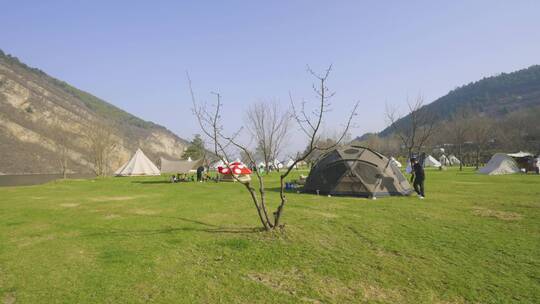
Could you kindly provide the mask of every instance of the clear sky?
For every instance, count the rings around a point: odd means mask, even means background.
[[[540,63],[540,1],[235,1],[48,1],[2,0],[0,4],[0,48],[25,62],[145,119],[164,125],[186,139],[200,132],[190,111],[191,103],[185,77],[186,69],[190,72],[197,94],[207,100],[211,99],[210,91],[221,91],[226,108],[225,118],[231,130],[240,125],[245,105],[255,101],[274,100],[287,104],[289,90],[296,98],[311,97],[311,79],[305,69],[307,64],[317,71],[334,64],[329,86],[337,92],[326,128],[331,131],[339,126],[353,102],[360,99],[361,107],[354,136],[369,131],[379,131],[385,127],[384,114],[385,102],[403,106],[407,97],[422,94],[429,103],[458,86],[502,72],[509,72]]]

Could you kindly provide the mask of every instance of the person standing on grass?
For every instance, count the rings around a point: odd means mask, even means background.
[[[411,159],[412,167],[411,174],[412,172],[411,179],[412,183],[413,181],[413,186],[418,195],[420,199],[424,199],[425,196],[424,191],[425,172],[423,167],[415,157],[414,157],[412,158]]]

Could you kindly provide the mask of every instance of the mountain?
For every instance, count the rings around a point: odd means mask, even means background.
[[[421,108],[422,111],[427,111],[433,115],[437,116],[439,120],[446,120],[451,119],[452,115],[460,108],[465,108],[480,115],[497,119],[503,118],[513,112],[533,107],[540,107],[540,65],[534,65],[530,67],[510,73],[504,73],[494,76],[484,78],[480,80],[457,88],[451,91],[446,95]],[[389,135],[393,132],[393,128],[387,127],[378,134],[383,137]],[[408,120],[410,116],[405,116],[396,122],[397,129]]]
[[[45,173],[56,173],[60,172],[58,156],[60,151],[67,151],[69,172],[85,173],[92,171],[92,156],[89,152],[88,142],[85,132],[97,122],[109,127],[116,144],[109,163],[110,170],[114,170],[129,158],[140,146],[151,160],[156,161],[161,156],[171,158],[179,158],[189,143],[165,128],[155,123],[143,120],[96,97],[50,76],[38,69],[27,66],[14,57],[0,51],[0,174]]]

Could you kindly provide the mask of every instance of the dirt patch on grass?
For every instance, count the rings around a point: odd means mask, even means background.
[[[401,298],[400,294],[396,291],[389,289],[383,288],[379,286],[368,284],[362,284],[361,288],[363,293],[364,299],[370,301],[374,301],[388,303],[399,303]]]
[[[48,234],[48,235],[39,236],[31,237],[27,237],[23,238],[18,241],[18,247],[22,248],[26,247],[40,243],[56,239],[56,235],[52,234]]]
[[[5,294],[4,295],[2,298],[2,303],[5,304],[12,304],[16,303],[16,298],[15,293],[11,292],[9,292]]]
[[[62,207],[69,208],[71,208],[77,207],[81,204],[75,203],[64,203],[59,205]]]
[[[487,217],[496,218],[500,220],[509,221],[514,221],[522,219],[522,215],[518,213],[494,210],[489,209],[480,207],[475,207],[473,210],[473,214],[478,215],[476,216]]]
[[[142,209],[136,209],[131,212],[138,215],[154,215],[159,214],[159,211],[154,210]]]
[[[114,214],[107,214],[107,215],[103,217],[107,220],[109,220],[116,219],[121,217],[120,215]]]
[[[287,277],[294,276],[298,273],[289,274],[281,273],[277,272],[275,273],[254,273],[248,274],[248,278],[256,282],[264,285],[267,287],[277,291],[283,293],[291,295],[295,295],[296,291],[293,285],[287,279]]]
[[[252,273],[248,274],[248,278],[253,281],[281,293],[296,297],[302,302],[315,303],[322,303],[333,302],[340,303],[357,302],[362,299],[369,301],[374,301],[388,303],[399,303],[402,299],[401,294],[397,291],[370,284],[366,284],[357,282],[345,282],[335,278],[324,276],[311,272],[304,272],[294,268],[287,271],[274,271],[267,273]]]
[[[122,201],[131,200],[143,197],[144,196],[99,196],[101,197],[96,197],[90,198],[91,201],[98,202],[117,201]]]

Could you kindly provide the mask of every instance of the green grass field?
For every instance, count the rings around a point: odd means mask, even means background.
[[[480,176],[469,169],[463,171],[427,171],[427,200],[414,197],[393,197],[374,200],[355,198],[330,197],[291,193],[284,214],[285,231],[271,233],[261,232],[256,212],[243,187],[230,183],[199,183],[169,184],[165,178],[114,178],[80,181],[60,181],[38,186],[0,188],[0,300],[4,303],[373,303],[540,303],[540,175]],[[276,198],[277,176],[271,176],[268,194]]]

